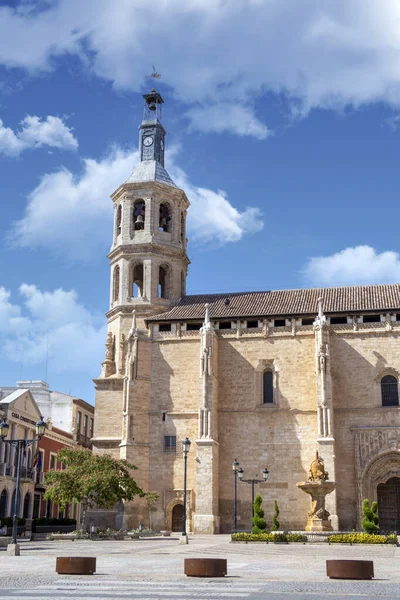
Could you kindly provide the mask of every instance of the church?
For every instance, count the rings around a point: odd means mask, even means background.
[[[336,489],[325,499],[333,530],[359,529],[362,499],[378,500],[381,529],[400,532],[400,284],[198,295],[186,295],[186,277],[190,262],[187,253],[186,224],[189,202],[184,191],[176,186],[164,167],[166,132],[162,124],[162,96],[154,90],[144,97],[144,117],[139,129],[140,160],[126,181],[113,193],[114,221],[110,254],[110,302],[105,356],[100,377],[95,380],[96,398],[93,450],[127,460],[137,466],[134,477],[143,490],[160,494],[152,510],[140,498],[109,511],[92,512],[92,522],[131,529],[141,523],[156,530],[180,530],[183,512],[184,464],[182,442],[187,436],[192,443],[187,458],[187,531],[197,533],[227,533],[232,530],[234,514],[234,461],[238,461],[246,479],[261,479],[266,467],[270,478],[255,485],[263,498],[264,515],[270,525],[275,499],[279,504],[281,530],[304,530],[311,501],[295,484],[306,479],[309,466],[317,450]],[[251,529],[251,486],[237,480],[237,529]]]

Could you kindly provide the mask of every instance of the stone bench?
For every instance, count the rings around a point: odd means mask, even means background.
[[[373,561],[365,560],[326,560],[327,576],[331,578],[342,579],[351,579],[364,580],[371,579],[374,575]]]
[[[189,558],[184,560],[184,574],[190,577],[224,577],[227,573],[227,559],[205,558]]]
[[[92,575],[96,570],[96,557],[56,557],[56,571],[58,574],[85,575]]]

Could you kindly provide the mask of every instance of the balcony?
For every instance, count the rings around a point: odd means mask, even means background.
[[[77,444],[86,448],[89,448],[89,450],[92,446],[91,442],[91,438],[83,434],[79,433],[77,433],[76,436],[76,440]]]
[[[5,476],[10,477],[12,476],[13,468],[12,466],[6,463],[0,463],[0,476]]]

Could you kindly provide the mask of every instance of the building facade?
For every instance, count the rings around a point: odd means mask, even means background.
[[[162,97],[155,90],[145,96],[145,116],[139,130],[140,162],[112,196],[114,208],[113,242],[109,255],[111,271],[106,354],[96,386],[96,410],[93,449],[136,464],[135,478],[143,489],[161,494],[152,517],[153,528],[180,529],[183,495],[183,463],[181,441],[188,436],[193,443],[188,457],[188,530],[200,533],[230,532],[234,513],[232,463],[237,457],[248,479],[261,475],[264,467],[270,469],[269,481],[259,484],[268,521],[272,517],[274,499],[278,499],[282,529],[304,529],[310,500],[295,484],[306,479],[310,462],[318,449],[332,480],[337,482],[336,490],[326,498],[334,529],[352,529],[359,526],[362,499],[378,500],[382,528],[400,530],[400,420],[399,397],[400,355],[400,285],[386,285],[189,296],[184,292],[187,269],[186,217],[189,203],[184,192],[176,186],[164,168],[165,131],[161,123]],[[126,528],[149,522],[145,501],[136,500],[109,513],[110,525],[116,517]],[[251,527],[251,492],[248,485],[238,482],[238,525],[242,530]]]

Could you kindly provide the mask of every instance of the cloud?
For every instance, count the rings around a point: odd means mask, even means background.
[[[194,0],[184,3],[180,0],[161,0],[155,4],[144,0],[118,0],[118,11],[113,0],[61,0],[42,4],[40,10],[22,10],[22,5],[0,8],[0,63],[10,68],[22,68],[32,74],[56,68],[58,59],[66,54],[79,56],[84,66],[100,77],[112,82],[115,88],[140,91],[151,68],[152,57],[157,56],[157,69],[178,98],[188,106],[194,125],[208,131],[230,130],[243,136],[243,128],[227,117],[220,108],[229,105],[231,115],[236,109],[250,116],[248,133],[258,138],[262,129],[254,108],[254,99],[267,92],[285,96],[295,114],[304,115],[313,108],[342,109],[347,106],[357,107],[374,102],[384,102],[396,108],[400,106],[400,32],[399,28],[400,6],[398,0],[382,0],[378,2],[358,0],[316,2],[312,0],[242,0],[230,3],[225,0]],[[209,119],[200,118],[204,113]]]
[[[84,159],[82,172],[78,177],[66,168],[43,176],[39,184],[28,196],[28,204],[23,218],[15,223],[10,237],[14,245],[27,248],[48,248],[73,259],[89,259],[110,246],[112,239],[112,203],[108,196],[126,179],[139,158],[137,150],[113,147],[107,156],[97,161],[93,159]],[[174,162],[178,150],[173,148],[169,154],[171,160],[170,173],[177,185],[185,190],[191,203],[188,222],[188,232],[194,242],[207,244],[211,241],[221,244],[240,240],[245,234],[254,233],[261,230],[263,226],[260,211],[256,208],[248,207],[242,212],[232,206],[224,193],[197,187],[190,182],[187,176]]]
[[[387,251],[380,253],[370,246],[364,245],[362,246],[350,247],[332,255],[323,257],[313,257],[309,259],[304,271],[306,278],[314,285],[320,286],[384,283],[400,282],[400,257],[398,253],[393,251]]]
[[[78,302],[77,293],[58,289],[51,292],[43,292],[34,285],[22,284],[19,289],[20,295],[20,303],[12,303],[10,291],[0,288],[0,354],[5,359],[20,363],[22,359],[25,365],[41,365],[48,358],[50,370],[55,373],[84,373],[89,376],[98,375],[104,355],[103,351],[106,329],[102,316],[96,317]]]
[[[210,107],[195,107],[188,110],[186,114],[191,119],[191,129],[206,132],[218,132],[216,133],[229,132],[234,133],[240,136],[252,136],[260,140],[265,139],[271,134],[267,126],[255,117],[251,108],[242,106],[241,104],[233,105],[226,103],[221,103]]]
[[[0,118],[0,153],[13,157],[18,156],[23,150],[38,148],[44,146],[75,151],[78,147],[78,141],[74,136],[71,129],[65,125],[61,118],[49,115],[43,120],[36,116],[27,115],[20,123],[21,127],[18,131],[14,132],[11,128],[5,127]]]

